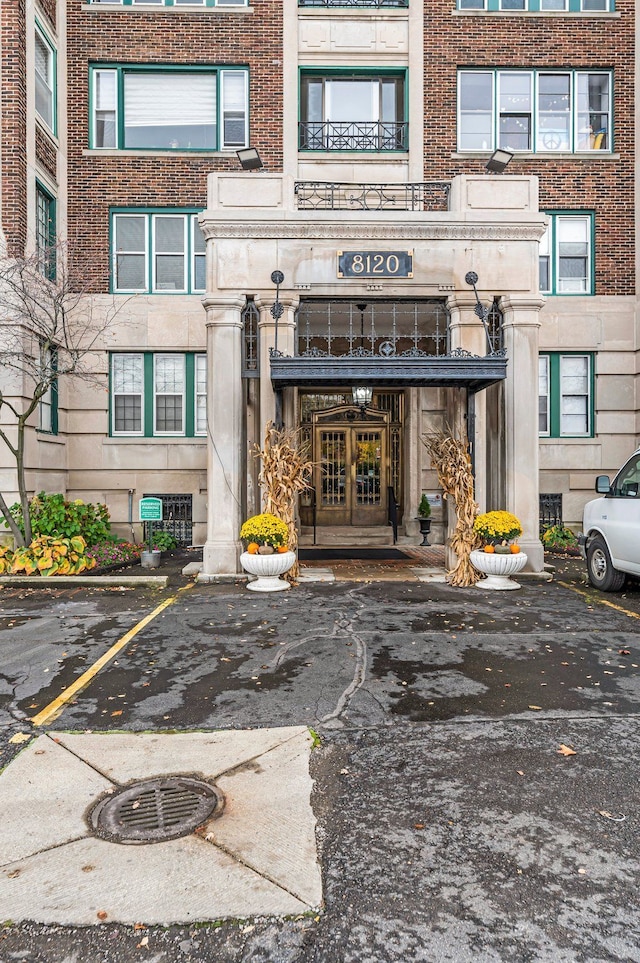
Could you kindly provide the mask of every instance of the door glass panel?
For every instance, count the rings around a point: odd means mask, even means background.
[[[365,506],[379,505],[381,501],[381,435],[377,432],[371,432],[357,431],[356,436],[356,501],[358,505]]]
[[[322,431],[321,436],[321,464],[322,476],[321,505],[326,506],[341,506],[345,504],[346,496],[345,477],[346,450],[345,431]]]

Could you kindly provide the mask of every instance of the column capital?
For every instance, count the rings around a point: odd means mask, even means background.
[[[221,326],[239,327],[242,325],[241,312],[246,303],[246,299],[237,295],[225,297],[215,296],[205,296],[202,301],[206,314],[205,325],[210,326],[223,325]]]

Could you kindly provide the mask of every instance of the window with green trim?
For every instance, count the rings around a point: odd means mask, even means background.
[[[608,71],[510,70],[460,70],[458,76],[458,150],[463,151],[491,151],[498,147],[516,151],[541,153],[611,151],[611,75]]]
[[[588,353],[544,353],[539,356],[539,435],[549,437],[593,437],[593,356]]]
[[[539,256],[540,278],[540,291],[547,294],[594,294],[593,267],[593,214],[580,212],[556,213],[546,212],[549,222],[547,229],[540,241]]]
[[[183,7],[181,6],[216,7],[247,6],[249,0],[89,0],[90,3],[95,4],[105,3],[122,5],[127,6],[170,6]]]
[[[50,280],[55,280],[56,274],[56,204],[55,199],[37,180],[36,185],[36,208],[35,231],[36,253],[38,268],[41,273]]]
[[[35,108],[38,116],[55,135],[56,127],[56,52],[53,45],[38,23],[36,23],[35,34],[34,62],[35,68]]]
[[[615,8],[615,0],[457,0],[457,6],[459,10],[492,11],[504,10],[513,11],[524,11],[533,13],[550,11],[561,12],[613,12]]]
[[[406,120],[406,85],[404,72],[377,72],[355,70],[341,72],[303,71],[300,82],[299,150],[346,151],[406,151],[408,147],[408,124]]]
[[[94,149],[208,150],[235,150],[248,144],[248,71],[243,68],[191,68],[135,66],[126,66],[92,67],[90,71],[92,115],[90,144]]]
[[[157,352],[112,353],[110,363],[110,394],[111,434],[115,436],[134,436],[157,437],[180,436],[192,437],[206,435],[206,355],[202,353]]]
[[[58,434],[58,387],[55,375],[57,371],[57,348],[41,346],[41,357],[42,371],[45,378],[51,379],[49,386],[40,399],[38,406],[38,430],[47,433]]]
[[[112,212],[111,229],[112,257],[112,290],[117,293],[192,293],[205,291],[205,269],[206,243],[199,226],[197,213],[168,210],[155,212],[135,210]]]

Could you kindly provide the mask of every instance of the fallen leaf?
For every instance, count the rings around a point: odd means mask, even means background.
[[[140,802],[141,801],[137,800],[132,804],[131,808],[134,810],[138,808],[139,808],[140,804]]]
[[[147,928],[146,924],[139,923],[135,923],[134,926],[134,931],[144,930],[148,929]]]
[[[618,652],[618,654],[625,655],[629,655],[631,654],[630,650],[626,649],[619,649]]]
[[[30,740],[31,736],[25,733],[15,733],[8,741],[12,744],[19,744]]]
[[[145,936],[141,939],[140,943],[137,944],[137,948],[148,947],[149,937]]]
[[[578,873],[582,875],[586,875],[587,874],[587,870],[585,868],[581,867],[578,869]]]
[[[568,756],[577,755],[576,751],[565,745],[561,744],[557,752],[564,756]]]
[[[598,814],[610,820],[618,822],[622,822],[626,820],[626,816],[620,812],[616,815],[606,810],[598,811]]]
[[[424,829],[424,824],[422,823],[416,823],[415,825],[415,829],[421,830]]]
[[[541,707],[537,705],[530,705],[527,707],[531,710],[536,710],[541,711],[542,707]]]
[[[517,774],[523,776],[525,775],[524,771],[518,770],[517,769]]]
[[[111,714],[112,717],[116,716],[119,716],[123,714],[123,710],[118,710],[111,712]]]
[[[106,920],[108,916],[107,912],[103,910],[97,912],[97,918],[101,920]]]

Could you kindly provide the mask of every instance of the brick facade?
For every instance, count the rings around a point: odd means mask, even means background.
[[[88,75],[91,62],[170,65],[247,65],[250,73],[249,110],[251,143],[257,147],[268,170],[282,169],[282,6],[269,0],[257,0],[252,6],[254,13],[214,10],[206,14],[132,8],[108,11],[97,6],[87,11],[76,4],[69,10],[68,39],[69,74],[69,237],[75,238],[79,256],[95,265],[94,289],[108,291],[109,275],[108,244],[110,206],[206,207],[206,176],[210,171],[239,169],[235,153],[207,155],[173,156],[158,151],[146,154],[88,152]]]
[[[425,28],[425,175],[427,179],[483,170],[486,159],[456,159],[456,70],[463,68],[601,69],[613,71],[613,135],[614,155],[593,153],[592,157],[516,157],[510,164],[509,173],[538,175],[540,181],[540,208],[546,210],[586,209],[595,211],[596,236],[595,295],[631,295],[635,290],[634,212],[634,5],[628,0],[617,2],[617,16],[593,17],[583,14],[559,16],[455,13],[451,0],[429,2]]]
[[[27,235],[27,139],[26,66],[26,8],[24,0],[17,0],[11,4],[4,3],[0,11],[1,23],[2,89],[2,109],[1,113],[2,135],[1,141],[2,157],[2,225],[9,254],[19,254],[24,251]]]

